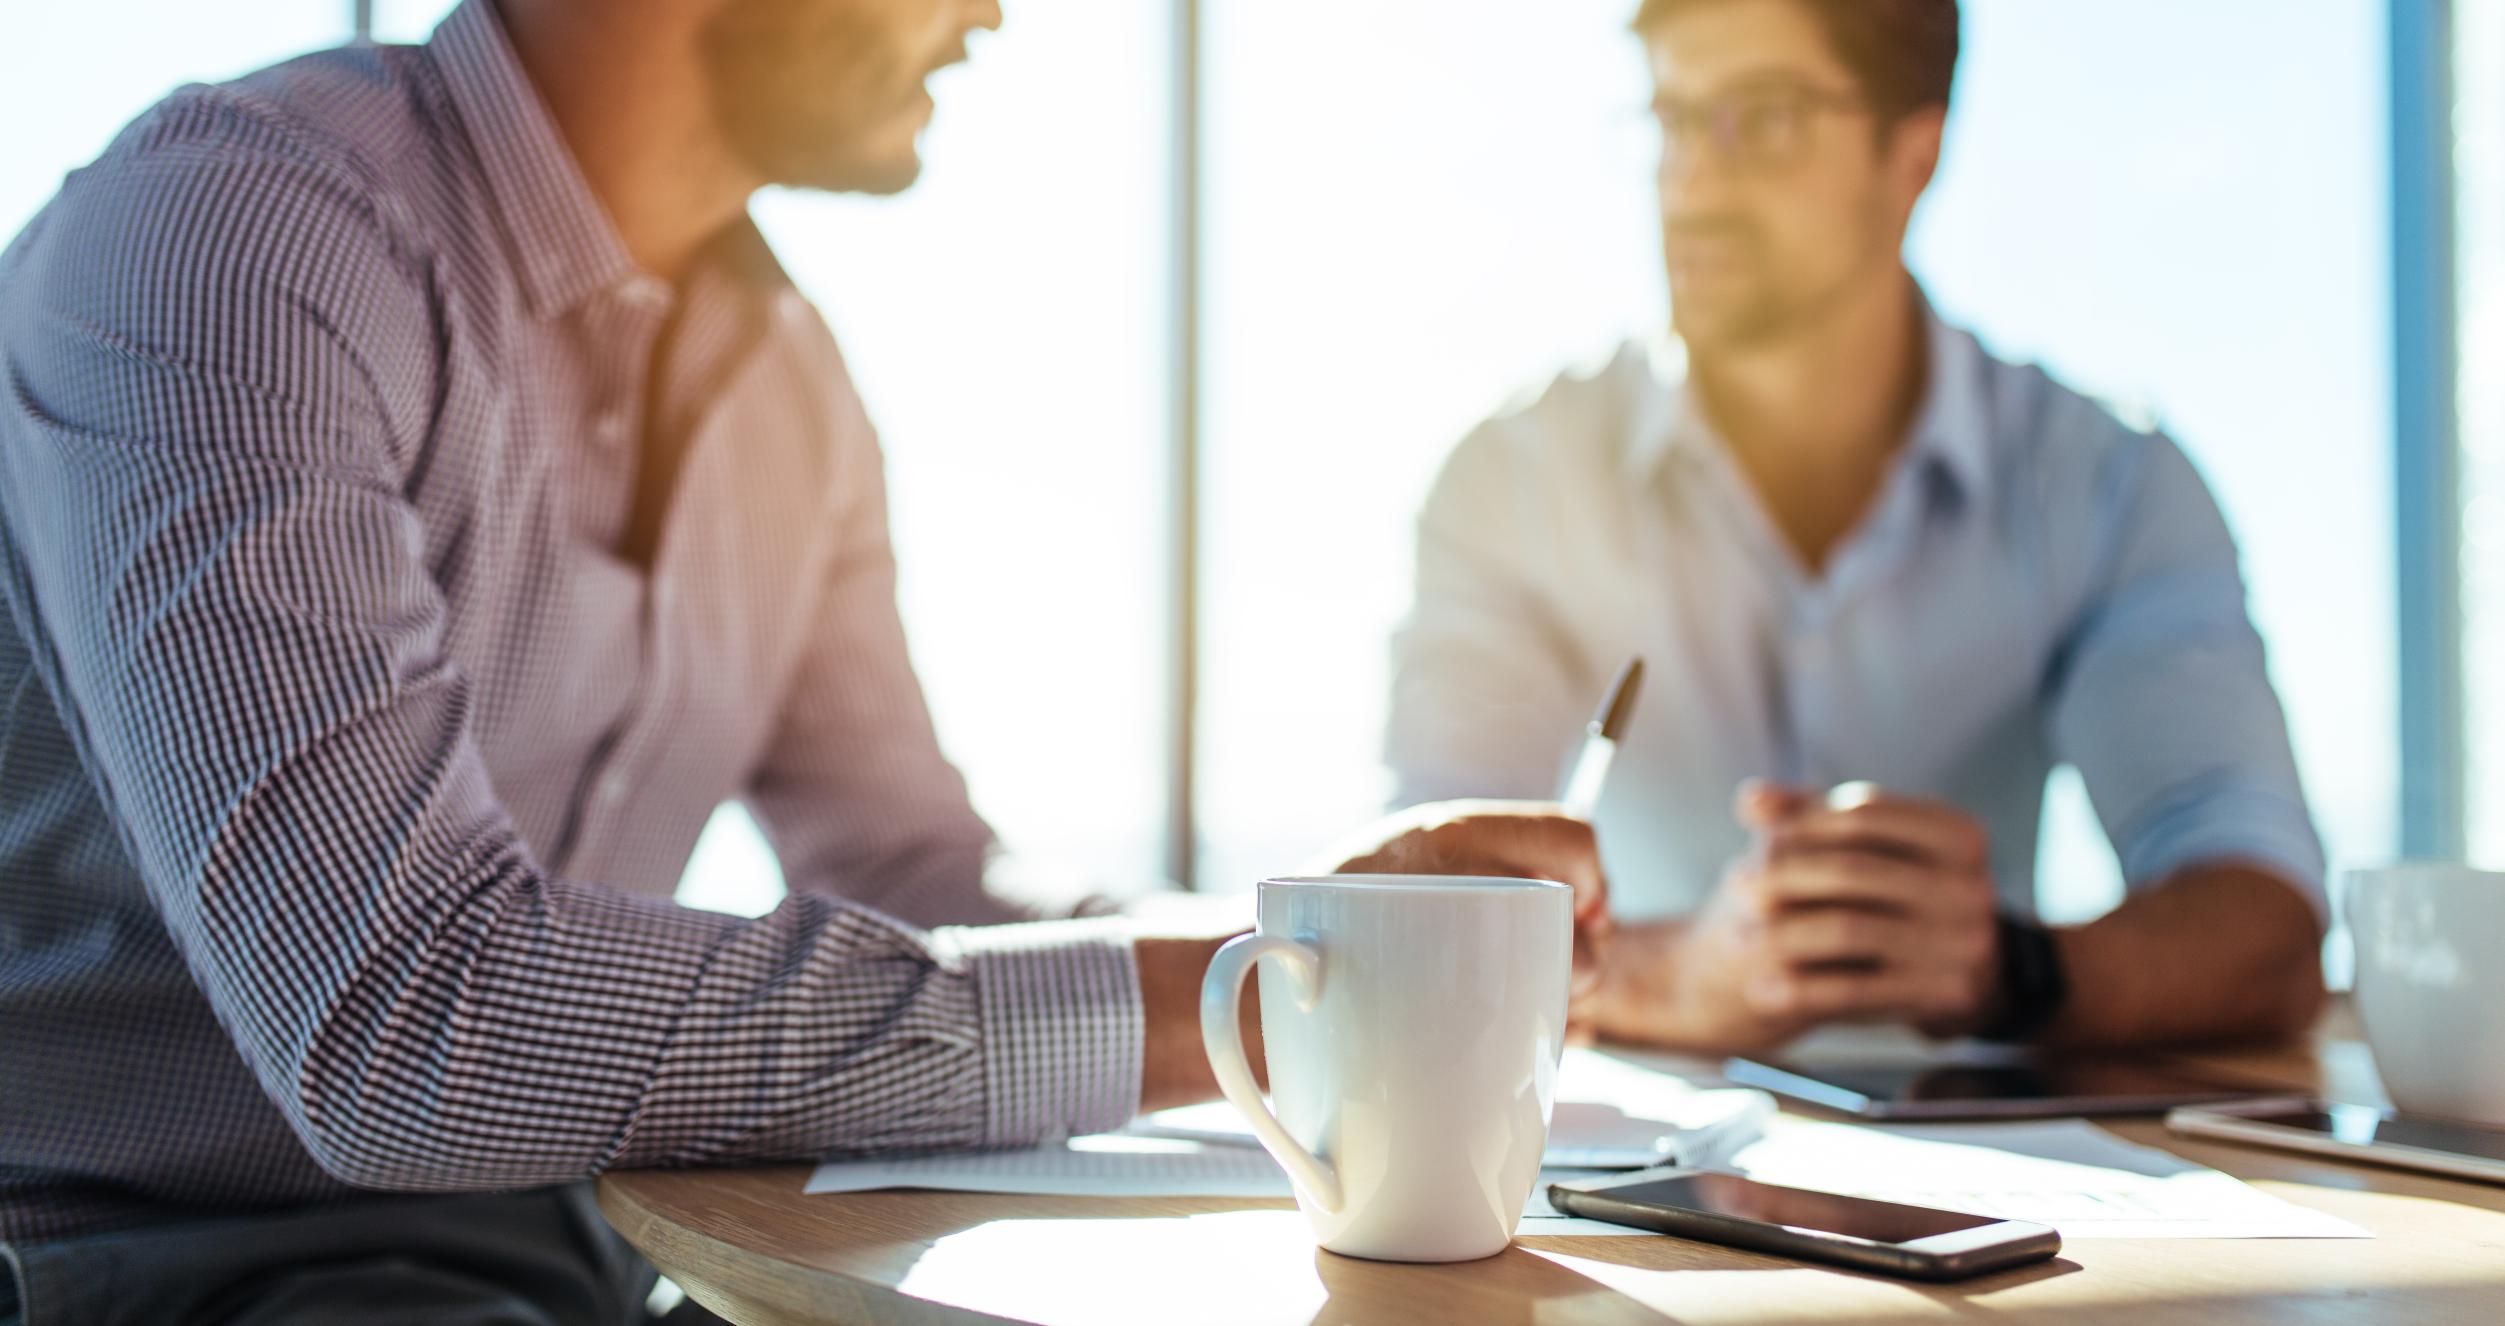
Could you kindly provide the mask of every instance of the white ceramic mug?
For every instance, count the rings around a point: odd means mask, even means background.
[[[2505,1126],[2505,874],[2456,865],[2415,863],[2352,872],[2348,878],[2346,910],[2356,947],[2355,999],[2384,1088],[2401,1110]]]
[[[1563,884],[1518,879],[1420,876],[1333,876],[1263,880],[1257,888],[1258,929],[1223,946],[1205,976],[1202,1010],[1204,1041],[1218,1084],[1288,1175],[1323,1248],[1346,1255],[1399,1261],[1457,1261],[1491,1256],[1507,1246],[1539,1170],[1564,1040],[1572,945],[1572,891]],[[1240,1036],[1238,1011],[1242,981],[1264,957],[1273,960],[1273,978],[1261,982],[1261,1012],[1273,1116],[1255,1085]]]

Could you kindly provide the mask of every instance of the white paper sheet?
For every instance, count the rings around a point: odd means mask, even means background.
[[[1055,1145],[1024,1150],[950,1153],[926,1156],[825,1163],[816,1168],[803,1189],[807,1193],[843,1193],[897,1188],[1020,1194],[1094,1196],[1292,1197],[1290,1182],[1265,1151],[1246,1145],[1109,1134],[1077,1138]],[[1526,1205],[1518,1236],[1624,1236],[1634,1232],[1620,1226],[1559,1215],[1545,1200],[1546,1187],[1551,1182],[1592,1176],[1597,1170],[1545,1170]]]
[[[1718,1165],[1755,1138],[1776,1109],[1771,1095],[1746,1088],[1697,1089],[1686,1081],[1603,1052],[1573,1047],[1563,1055],[1544,1163],[1553,1168],[1632,1169],[1672,1163],[1700,1166]],[[1256,1145],[1241,1113],[1227,1102],[1218,1101],[1146,1115],[1125,1131],[1137,1135]]]
[[[1256,1143],[1232,1106],[1218,1103],[1161,1113],[1136,1122],[1122,1133],[1084,1137],[1036,1149],[831,1162],[814,1171],[804,1191],[826,1193],[902,1188],[1047,1195],[1285,1197],[1293,1195],[1286,1176]],[[1567,1051],[1560,1069],[1557,1109],[1544,1171],[1517,1232],[1524,1236],[1631,1236],[1625,1227],[1559,1215],[1544,1199],[1549,1182],[1659,1163],[1718,1164],[1755,1138],[1775,1109],[1771,1097],[1749,1089],[1698,1089],[1683,1080],[1603,1053],[1579,1048]]]
[[[829,1162],[818,1167],[803,1190],[813,1194],[907,1188],[976,1192],[1118,1197],[1145,1196],[1284,1197],[1293,1195],[1286,1176],[1264,1150],[1241,1145],[1106,1134],[1025,1150],[958,1152],[911,1157]]]
[[[2082,1119],[2050,1121],[1877,1127],[1784,1120],[1736,1155],[1731,1167],[1767,1182],[2047,1224],[2069,1239],[2176,1238],[2366,1238],[2372,1235],[2350,1222],[2282,1200],[2223,1173],[2123,1139]]]

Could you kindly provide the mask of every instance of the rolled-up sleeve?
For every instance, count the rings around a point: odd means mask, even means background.
[[[2202,863],[2239,860],[2272,866],[2323,911],[2324,857],[2303,796],[2283,711],[2268,674],[2264,645],[2249,616],[2235,546],[2217,505],[2195,469],[2171,441],[2150,435],[2116,447],[2096,477],[2097,570],[2088,601],[2056,656],[2045,699],[2049,733],[2058,756],[2078,767],[2131,888],[2145,888]]]
[[[608,1168],[802,1156],[836,1150],[1013,1143],[1118,1125],[1136,1107],[1142,1029],[1130,945],[1105,925],[933,933],[855,905],[805,894],[757,921],[702,913],[545,873],[500,805],[476,744],[473,686],[445,652],[446,603],[423,562],[420,520],[400,490],[410,430],[389,416],[379,384],[402,382],[429,338],[427,286],[358,180],[254,115],[208,96],[173,102],[67,190],[28,245],[0,344],[0,502],[8,607],[180,954],[257,1079],[325,1170],[352,1184],[405,1189],[503,1188],[576,1180]]]

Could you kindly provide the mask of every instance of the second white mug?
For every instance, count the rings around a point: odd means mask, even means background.
[[[2449,864],[2411,863],[2352,872],[2347,888],[2347,913],[2356,945],[2355,999],[2375,1064],[2389,1096],[2403,1111],[2449,1117],[2505,1128],[2505,874]]]
[[[1203,989],[1203,1037],[1218,1083],[1289,1176],[1324,1249],[1353,1256],[1402,1261],[1456,1261],[1490,1256],[1506,1247],[1539,1171],[1563,1045],[1572,948],[1572,891],[1563,884],[1518,879],[1424,876],[1332,876],[1262,880],[1258,887],[1258,929],[1225,945],[1209,968]],[[1262,1024],[1274,1116],[1260,1097],[1241,1042],[1237,1012],[1242,981],[1266,957],[1273,973],[1261,985]]]

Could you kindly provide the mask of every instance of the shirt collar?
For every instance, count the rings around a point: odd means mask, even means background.
[[[1937,463],[1970,497],[1982,495],[1989,480],[1989,429],[1981,349],[1974,337],[1944,322],[1925,299],[1920,307],[1929,351],[1929,379],[1906,441],[1911,453]],[[1666,334],[1640,342],[1630,352],[1640,356],[1644,379],[1626,455],[1629,479],[1646,482],[1668,458],[1715,445],[1716,435],[1688,387],[1688,359],[1682,344]]]
[[[535,313],[544,318],[560,316],[593,292],[645,277],[634,264],[619,233],[562,140],[545,105],[523,69],[491,0],[464,0],[438,26],[427,44],[481,164],[526,294]]]
[[[1911,449],[1936,461],[1970,499],[1984,495],[1990,482],[1990,428],[1982,349],[1973,336],[1942,321],[1925,300],[1923,310],[1930,347],[1929,382],[1908,438]]]

